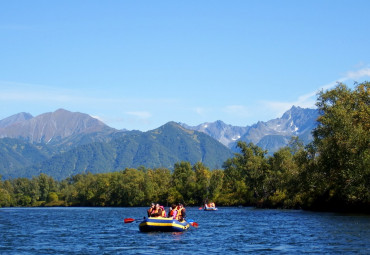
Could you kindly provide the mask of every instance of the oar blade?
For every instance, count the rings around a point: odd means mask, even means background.
[[[130,223],[135,221],[135,219],[131,218],[125,218],[124,221],[124,223]]]
[[[194,227],[198,228],[197,227],[199,226],[197,222],[191,222],[190,224]]]

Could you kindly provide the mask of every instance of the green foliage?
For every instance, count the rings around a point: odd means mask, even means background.
[[[353,91],[348,88],[343,84],[339,84],[335,89],[325,92],[320,92],[317,105],[322,114],[318,119],[319,123],[318,127],[314,131],[314,143],[317,149],[317,158],[316,165],[319,179],[314,180],[317,185],[320,189],[319,198],[317,202],[320,207],[322,202],[331,207],[346,207],[357,206],[365,201],[370,203],[370,164],[369,160],[370,140],[370,112],[369,107],[370,101],[369,82],[365,82],[357,85]]]
[[[265,156],[267,152],[251,143],[247,144],[244,142],[239,141],[238,146],[241,150],[242,153],[235,154],[234,158],[229,159],[224,163],[225,173],[224,189],[233,195],[229,198],[241,204],[253,203],[260,199],[263,199],[267,193],[263,181],[265,178],[268,168],[267,160]]]

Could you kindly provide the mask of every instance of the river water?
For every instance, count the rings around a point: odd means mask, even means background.
[[[198,208],[187,208],[187,216],[199,224],[198,228],[192,227],[184,233],[140,233],[138,227],[139,221],[126,224],[122,223],[124,218],[133,218],[140,219],[146,214],[146,208],[0,208],[0,254],[198,254],[242,254],[246,253],[255,254],[288,254],[297,253],[328,254],[370,254],[370,215],[364,215],[310,212],[298,210],[272,210],[249,208],[223,207],[216,211],[203,211]]]

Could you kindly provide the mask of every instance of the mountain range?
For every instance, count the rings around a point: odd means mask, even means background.
[[[195,126],[189,126],[183,123],[169,122],[159,128],[145,132],[114,129],[87,114],[69,111],[61,109],[33,117],[30,113],[18,113],[0,121],[0,173],[4,178],[21,177],[31,177],[41,173],[45,173],[58,179],[62,179],[75,174],[89,172],[95,173],[117,171],[132,167],[137,168],[143,166],[149,168],[165,167],[171,169],[176,162],[187,161],[191,163],[202,162],[211,169],[221,168],[224,161],[233,156],[233,152],[238,152],[236,145],[237,141],[252,142],[272,153],[282,147],[287,145],[292,136],[297,136],[306,143],[312,140],[311,131],[317,124],[318,111],[313,109],[305,109],[298,107],[293,107],[281,117],[265,122],[259,122],[251,126],[241,127],[226,124],[220,120]]]
[[[293,106],[291,109],[284,113],[282,117],[270,120],[266,122],[261,121],[251,126],[242,127],[229,125],[219,120],[211,123],[207,122],[196,126],[189,126],[183,123],[179,123],[185,128],[202,132],[207,134],[220,142],[235,152],[237,151],[236,146],[237,141],[251,142],[266,150],[271,154],[280,148],[286,146],[289,142],[292,136],[297,136],[306,144],[313,140],[311,132],[317,125],[318,110],[314,109],[305,109]]]

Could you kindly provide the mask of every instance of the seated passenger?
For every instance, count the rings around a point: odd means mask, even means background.
[[[177,219],[177,208],[175,204],[172,204],[169,212],[169,217],[172,217],[173,219]]]
[[[179,221],[183,221],[185,218],[186,214],[186,210],[180,202],[177,207],[177,218]]]
[[[152,211],[150,215],[150,217],[157,217],[162,216],[162,209],[161,209],[159,204],[156,204],[154,209]]]
[[[150,217],[152,212],[155,208],[155,204],[153,203],[152,202],[151,206],[147,211],[148,217]]]
[[[160,206],[161,211],[161,215],[162,217],[166,217],[166,212],[164,206]]]

